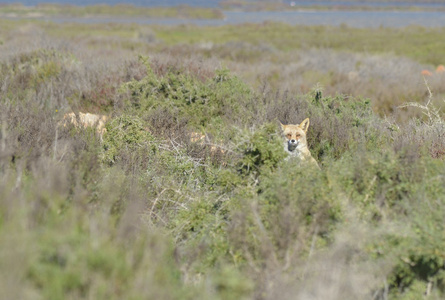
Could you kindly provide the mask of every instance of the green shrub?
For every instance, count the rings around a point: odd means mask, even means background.
[[[159,76],[154,73],[147,58],[141,57],[142,62],[146,65],[147,71],[147,75],[139,81],[135,80],[128,82],[122,86],[121,91],[128,93],[129,99],[130,110],[142,117],[149,115],[154,111],[167,110],[178,119],[185,118],[189,121],[191,126],[196,127],[206,126],[207,128],[211,128],[212,124],[217,128],[221,128],[221,122],[225,120],[235,120],[242,117],[249,118],[243,106],[243,99],[247,99],[251,96],[249,87],[238,78],[232,75],[225,69],[217,71],[214,79],[203,81],[198,78],[180,71],[170,70],[164,76]]]
[[[239,145],[235,151],[242,155],[237,163],[237,167],[241,174],[248,175],[253,174],[255,177],[264,172],[272,172],[276,169],[278,165],[286,156],[281,135],[277,133],[278,125],[274,123],[269,123],[262,125],[259,129],[238,135]]]
[[[187,210],[182,210],[176,217],[173,223],[173,231],[179,238],[178,243],[184,245],[181,249],[190,253],[186,256],[190,256],[198,255],[199,259],[195,266],[195,272],[200,272],[205,273],[214,268],[216,264],[223,262],[227,257],[229,250],[225,234],[226,230],[226,224],[225,220],[227,212],[221,209],[222,202],[204,197],[195,198],[195,202],[190,204]],[[181,231],[177,232],[178,228]]]
[[[183,299],[184,295],[181,291],[179,272],[171,258],[173,249],[169,240],[154,232],[139,234],[136,240],[127,239],[123,242],[113,237],[114,230],[110,228],[110,232],[102,232],[102,236],[90,236],[85,232],[67,228],[58,224],[67,217],[60,216],[54,226],[59,226],[60,230],[45,224],[45,228],[51,228],[50,232],[42,237],[36,247],[35,259],[30,262],[29,279],[42,294],[48,299],[104,298],[119,299],[123,297],[134,297],[138,298],[147,297],[157,297],[173,299]],[[84,219],[77,225],[86,226],[95,226],[95,220]],[[175,286],[175,289],[161,287]],[[144,288],[144,284],[150,286],[150,288]],[[108,282],[113,282],[112,286]]]
[[[243,274],[236,268],[229,265],[225,265],[215,269],[212,275],[212,282],[215,287],[215,292],[219,295],[220,299],[251,299],[251,295],[254,288],[253,282]]]
[[[107,132],[103,135],[103,147],[104,151],[102,155],[102,161],[107,164],[111,165],[120,160],[127,160],[132,161],[140,159],[146,160],[148,158],[157,150],[157,145],[155,139],[145,127],[141,119],[136,116],[122,115],[122,116],[114,118],[109,122],[106,125]]]
[[[387,130],[380,124],[371,108],[371,103],[369,99],[357,99],[339,95],[335,97],[323,97],[320,95],[311,97],[311,103],[308,114],[311,120],[311,126],[308,132],[308,139],[311,151],[316,158],[333,158],[338,159],[346,152],[361,149],[378,150],[387,140]]]
[[[68,63],[72,59],[70,55],[53,49],[41,49],[27,53],[23,53],[18,57],[8,62],[0,64],[0,73],[9,75],[13,78],[12,82],[23,88],[39,88],[41,84],[48,84],[48,82],[58,76],[62,70],[62,66]]]
[[[242,218],[242,223],[247,222],[244,233],[237,233],[244,238],[242,244],[253,238],[246,249],[257,249],[258,261],[268,257],[261,257],[261,248],[266,245],[256,245],[257,242],[269,244],[276,258],[284,259],[287,251],[296,246],[292,241],[299,240],[298,252],[301,256],[309,251],[311,240],[315,234],[317,238],[317,246],[324,246],[331,240],[336,224],[342,221],[342,207],[337,196],[328,183],[326,176],[316,169],[298,167],[290,161],[281,164],[274,172],[261,175],[255,193],[248,193],[241,186],[237,192],[239,196],[243,195],[244,200],[239,200],[242,204],[244,216],[237,215]],[[239,231],[244,226],[237,226],[234,230]],[[303,258],[296,255],[295,259]],[[259,236],[254,238],[255,234]]]
[[[341,71],[325,72],[327,66],[317,61],[309,74],[301,67],[313,53],[334,62],[344,54],[310,52],[306,57],[296,52],[284,53],[290,44],[270,47],[262,42],[267,35],[274,36],[276,46],[284,39],[275,33],[286,27],[292,35],[292,26],[273,24],[207,29],[187,26],[167,29],[156,28],[156,43],[147,43],[135,36],[135,26],[112,25],[114,36],[102,25],[88,26],[51,26],[39,23],[40,30],[53,34],[75,34],[77,56],[85,59],[79,67],[72,66],[72,56],[63,47],[16,53],[11,50],[20,37],[29,45],[29,33],[9,34],[17,25],[2,21],[1,34],[8,37],[5,58],[1,63],[0,118],[0,288],[4,297],[10,299],[44,298],[53,299],[246,299],[305,298],[313,286],[318,298],[358,298],[352,294],[384,299],[419,299],[427,292],[431,298],[442,299],[445,292],[444,247],[444,127],[438,108],[432,122],[413,121],[406,126],[381,119],[372,110],[370,100],[342,95],[324,96],[318,86],[311,94],[293,93],[307,88],[306,74],[314,81],[318,76],[331,90],[341,86],[368,91],[376,85],[363,85],[372,76],[395,76],[397,69],[387,73],[384,65],[376,74],[361,78],[357,86]],[[301,167],[286,159],[278,120],[295,124],[307,118],[311,120],[308,135],[309,150],[322,165],[322,170]],[[101,141],[93,128],[81,129],[56,127],[60,118],[55,110],[68,104],[75,110],[114,111]],[[264,74],[262,90],[256,90],[226,69],[215,70],[214,63],[200,60],[207,55],[226,58],[228,64],[237,63],[236,72],[259,79]],[[203,51],[199,45],[169,46],[161,39],[190,38],[199,41],[209,33],[221,43]],[[131,62],[122,67],[120,58],[139,49],[155,53],[154,64],[141,57],[141,64]],[[337,29],[319,27],[305,30],[297,34],[331,35]],[[226,41],[247,28],[251,41],[244,43]],[[390,58],[373,57],[362,67],[355,65],[356,71],[368,70],[374,62],[390,62]],[[373,30],[347,30],[339,34],[344,37],[351,32],[364,38]],[[397,96],[401,83],[398,88],[384,87],[385,99]],[[279,68],[295,58],[294,53],[301,56],[286,71]],[[230,45],[238,47],[234,55],[229,51]],[[206,137],[195,142],[190,138],[202,135]],[[289,88],[290,92],[279,92],[274,88]],[[364,57],[358,55],[354,60],[358,65]],[[260,65],[253,67],[248,65],[252,60]],[[438,85],[442,75],[435,74]],[[410,32],[403,30],[392,35]]]
[[[441,299],[445,293],[445,260],[445,254],[444,250],[445,244],[443,233],[445,229],[443,221],[445,217],[444,202],[443,196],[445,192],[443,176],[443,162],[428,160],[422,164],[428,167],[429,173],[420,178],[417,188],[413,190],[409,197],[410,201],[403,203],[405,214],[400,217],[401,222],[409,222],[410,234],[401,240],[400,244],[390,250],[396,253],[398,260],[389,278],[393,295],[398,299],[407,299],[420,297],[427,292],[427,286],[431,285],[429,292],[433,291],[436,298]]]

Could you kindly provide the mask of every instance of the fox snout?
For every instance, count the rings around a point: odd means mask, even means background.
[[[286,125],[281,124],[281,125],[286,143],[286,147],[287,151],[294,152],[297,148],[304,147],[306,143],[306,134],[309,124],[309,119],[305,119],[302,123],[298,125],[294,125],[290,124]]]
[[[287,142],[287,147],[288,151],[293,151],[299,146],[299,142],[301,141],[294,139],[289,139]]]

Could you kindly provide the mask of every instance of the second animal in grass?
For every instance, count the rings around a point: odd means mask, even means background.
[[[282,128],[285,139],[284,143],[284,147],[285,151],[289,154],[289,157],[294,157],[305,163],[309,163],[316,166],[319,168],[318,164],[311,154],[308,148],[307,143],[306,135],[310,124],[309,119],[310,118],[306,118],[301,124],[297,125],[290,124],[284,125],[280,123]]]
[[[97,133],[101,136],[106,132],[105,124],[109,119],[109,117],[104,115],[99,115],[95,114],[78,112],[78,113],[71,112],[64,114],[63,119],[59,122],[59,126],[66,127],[69,123],[78,128],[85,128],[90,127],[95,128]]]

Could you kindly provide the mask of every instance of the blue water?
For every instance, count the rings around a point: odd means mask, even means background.
[[[398,1],[400,2],[390,1],[381,2],[369,1],[336,1],[314,0],[310,1],[306,0],[289,0],[285,2],[291,4],[289,3],[293,2],[297,5],[304,6],[321,5],[338,6],[347,6],[351,7],[358,6],[384,7],[394,6],[405,7],[413,6],[428,7],[432,8],[437,7],[445,7],[445,2],[439,2],[441,1],[433,2],[423,2],[425,1],[408,2]]]
[[[218,7],[219,0],[21,0],[17,1],[7,0],[0,0],[0,4],[7,3],[21,3],[28,6],[33,6],[40,3],[56,3],[65,4],[82,5],[105,4],[113,5],[122,3],[140,6],[170,6],[183,5],[207,7]],[[390,6],[413,6],[413,5],[425,7],[445,7],[445,2],[426,3],[423,1],[416,1],[415,3],[409,2],[376,2],[371,0],[369,1],[338,1],[314,0],[310,1],[306,0],[287,0],[283,2],[289,4],[293,2],[297,5],[303,6],[318,5],[348,6],[353,7],[359,5],[367,5],[375,7]]]
[[[445,13],[437,12],[407,12],[375,11],[291,11],[286,12],[224,12],[226,18],[222,20],[211,19],[210,20],[164,18],[166,19],[134,17],[130,18],[122,17],[99,17],[93,18],[71,17],[50,17],[44,18],[44,20],[58,23],[125,23],[148,24],[171,25],[193,24],[200,26],[217,26],[250,23],[277,22],[287,23],[293,25],[325,25],[334,26],[345,25],[351,27],[361,28],[390,27],[404,27],[412,25],[427,27],[445,27]]]
[[[225,19],[221,20],[200,20],[178,19],[136,18],[108,18],[104,17],[98,18],[65,18],[51,17],[44,19],[46,20],[58,23],[74,22],[87,23],[110,23],[114,22],[127,23],[172,25],[187,24],[193,24],[201,26],[219,26],[229,24],[254,23],[260,23],[269,21],[276,22],[282,22],[294,25],[328,25],[337,26],[343,24],[352,27],[403,27],[411,25],[417,25],[427,27],[445,27],[445,13],[441,12],[427,11],[337,11],[288,11],[266,12],[224,12]],[[173,0],[132,0],[128,1],[116,0],[107,1],[101,0],[45,0],[41,1],[37,0],[19,0],[22,4],[32,6],[41,2],[46,3],[60,3],[81,5],[104,4],[108,4],[112,5],[117,4],[124,3],[142,6],[167,6],[182,5],[210,7],[217,7],[219,0],[189,0],[185,1]],[[298,4],[339,4],[352,3],[347,1],[320,1],[294,0]],[[445,7],[445,2],[439,3],[429,3],[417,2],[425,6],[436,6]],[[374,4],[377,6],[391,4],[391,2],[385,4],[376,2],[365,1],[361,3]],[[0,3],[17,3],[17,1],[0,0]],[[397,5],[404,5],[398,1]]]

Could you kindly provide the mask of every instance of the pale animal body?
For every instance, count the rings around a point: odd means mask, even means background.
[[[284,144],[284,149],[288,154],[290,158],[294,157],[303,163],[309,163],[318,167],[319,168],[318,164],[311,154],[308,148],[306,135],[310,123],[307,117],[301,124],[297,125],[290,124],[284,125],[280,123],[282,128],[285,139]]]
[[[201,145],[204,145],[209,144],[210,146],[210,151],[214,154],[218,153],[223,154],[226,152],[222,147],[216,144],[211,144],[207,143],[210,141],[206,141],[207,137],[206,135],[198,132],[192,132],[190,136],[190,141],[193,143],[197,143]]]
[[[103,115],[98,115],[89,113],[85,113],[79,112],[77,115],[73,112],[69,113],[66,113],[63,118],[59,124],[65,127],[69,124],[71,124],[78,128],[85,128],[90,127],[95,128],[97,133],[101,136],[106,132],[105,124],[110,117]]]

